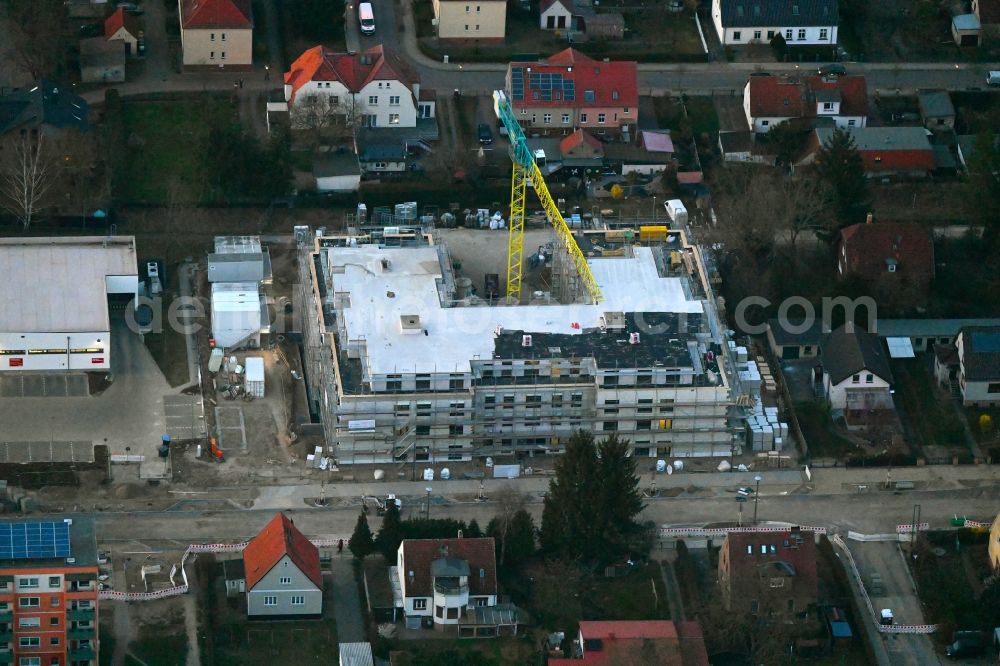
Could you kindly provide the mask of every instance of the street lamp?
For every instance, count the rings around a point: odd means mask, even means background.
[[[657,218],[656,197],[654,194],[652,198],[653,204],[653,218],[654,222],[655,222]]]
[[[432,487],[424,487],[427,494],[426,500],[425,515],[425,520],[429,520],[429,512],[431,497]]]
[[[734,499],[738,504],[739,513],[738,514],[738,526],[742,528],[742,522],[743,504],[746,503],[746,498],[742,496],[738,496]]]
[[[754,479],[756,483],[756,487],[754,497],[755,502],[754,511],[754,518],[753,520],[755,527],[757,524],[758,504],[759,500],[759,489],[762,478],[760,475],[756,475]]]

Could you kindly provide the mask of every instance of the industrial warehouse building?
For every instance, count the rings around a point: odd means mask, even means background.
[[[25,238],[0,239],[0,264],[4,279],[0,281],[0,372],[37,371],[105,371],[111,368],[110,313],[115,309],[122,309],[137,296],[139,281],[134,236],[113,237]]]
[[[305,327],[309,396],[323,418],[328,447],[340,464],[467,461],[475,457],[555,453],[575,430],[593,430],[598,436],[617,434],[631,441],[636,457],[730,456],[733,452],[735,412],[728,373],[723,370],[723,341],[706,308],[711,306],[694,248],[685,246],[681,235],[664,232],[660,243],[621,245],[622,232],[596,232],[600,238],[577,236],[603,294],[601,303],[563,303],[540,293],[527,305],[493,306],[468,293],[461,278],[456,280],[448,251],[429,236],[417,237],[412,246],[388,247],[365,237],[318,238],[310,262],[312,296],[310,318],[317,325]]]

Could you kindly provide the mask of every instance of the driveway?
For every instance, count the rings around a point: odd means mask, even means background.
[[[152,1],[143,3],[144,38],[146,47],[145,55],[143,59],[143,73],[136,79],[140,81],[167,81],[172,74],[176,74],[171,59],[169,44],[165,22],[167,13],[163,2]]]
[[[367,641],[363,617],[362,603],[360,599],[351,558],[345,544],[344,553],[340,556],[334,555],[331,564],[333,590],[334,610],[337,628],[337,635],[339,643],[358,642],[363,642]]]

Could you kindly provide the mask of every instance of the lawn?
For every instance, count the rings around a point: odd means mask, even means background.
[[[827,408],[823,405],[813,402],[801,402],[795,404],[795,409],[798,420],[807,444],[809,453],[812,458],[843,458],[857,449],[857,445],[837,433]]]
[[[129,666],[174,666],[185,663],[188,648],[186,635],[177,633],[167,634],[159,632],[154,633],[150,630],[145,630],[143,636],[138,640],[130,643],[129,648],[130,655],[126,655],[125,664]],[[101,651],[104,652],[104,640],[102,639]]]
[[[711,97],[687,97],[684,102],[691,122],[692,130],[696,137],[706,133],[713,137],[719,130],[719,120],[714,101]]]
[[[122,139],[125,143],[122,160],[115,163],[116,198],[122,202],[138,204],[197,203],[205,196],[200,157],[209,126],[216,120],[236,120],[236,109],[225,96],[202,93],[188,100],[150,101],[123,101],[121,111]]]
[[[336,649],[337,641],[334,621],[330,619],[315,621],[289,621],[262,623],[238,622],[223,624],[217,627],[214,634],[212,659],[204,662],[218,666],[272,666],[278,664],[293,664],[297,666],[328,666],[335,658],[331,656]]]
[[[400,640],[386,641],[380,646],[380,650],[405,651],[405,654],[393,659],[393,663],[402,666],[417,664],[423,666],[440,663],[482,666],[500,666],[530,664],[537,663],[537,644],[526,631],[522,636],[515,638],[483,639],[438,639],[433,637],[404,641]]]
[[[659,562],[655,560],[649,560],[645,565],[623,577],[617,578],[596,577],[588,596],[588,604],[585,608],[586,619],[619,620],[661,620],[670,619],[670,613],[662,574]]]
[[[911,429],[912,443],[922,447],[929,446],[957,447],[965,449],[964,430],[961,419],[953,406],[942,390],[935,386],[930,370],[925,364],[924,359],[895,360],[892,364],[896,395],[901,402],[903,411]]]

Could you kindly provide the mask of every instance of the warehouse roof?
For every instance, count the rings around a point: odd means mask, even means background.
[[[107,331],[109,327],[106,278],[110,276],[138,276],[134,236],[115,237],[17,238],[0,239],[0,265],[4,270],[4,279],[0,281],[0,331],[17,332],[62,332]]]

